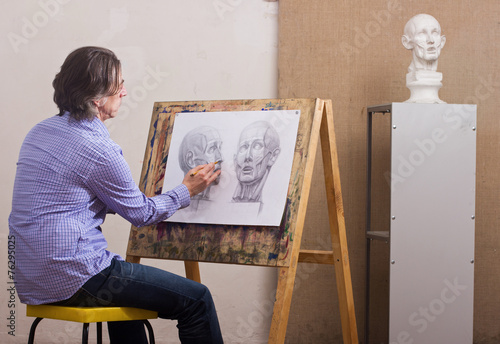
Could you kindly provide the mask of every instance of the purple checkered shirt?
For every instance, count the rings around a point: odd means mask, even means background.
[[[10,235],[15,237],[15,274],[16,288],[21,301],[28,304],[41,304],[64,300],[72,296],[88,279],[109,266],[112,259],[121,257],[106,250],[107,243],[100,226],[104,221],[107,212],[116,212],[136,226],[150,225],[166,219],[179,209],[188,206],[190,201],[188,188],[182,184],[167,193],[148,198],[138,188],[131,175],[129,167],[122,155],[121,148],[111,140],[106,126],[99,119],[79,121],[72,120],[67,113],[62,116],[55,116],[42,121],[29,132],[21,148],[14,187],[12,209],[9,219]]]

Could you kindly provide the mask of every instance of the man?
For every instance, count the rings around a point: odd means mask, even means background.
[[[262,191],[272,166],[278,158],[280,151],[280,143],[279,136],[274,128],[267,121],[257,121],[244,128],[240,135],[237,152],[234,156],[235,169],[237,178],[239,182],[233,197],[233,202],[262,202]]]
[[[218,131],[214,128],[210,126],[200,126],[188,132],[184,137],[180,145],[179,152],[179,162],[181,170],[186,174],[193,168],[199,165],[203,165],[217,162],[214,170],[218,172],[221,168],[221,164],[223,159],[221,151],[222,140],[221,139]],[[210,191],[211,185],[202,192],[192,197],[192,206],[200,200],[210,200]],[[220,178],[216,178],[212,185],[217,185]]]
[[[189,205],[190,197],[206,189],[221,173],[214,171],[214,164],[197,165],[184,178],[181,184],[165,194],[148,198],[136,186],[118,145],[111,140],[103,122],[116,116],[123,97],[128,95],[122,79],[120,62],[111,50],[95,47],[84,47],[74,51],[67,57],[53,82],[54,100],[61,113],[39,123],[28,134],[21,148],[14,188],[12,210],[9,220],[10,235],[16,236],[16,287],[21,301],[28,304],[52,304],[82,306],[128,306],[158,311],[159,317],[178,320],[179,336],[182,343],[223,343],[211,294],[205,286],[168,272],[138,264],[124,262],[120,256],[106,250],[107,244],[101,229],[107,212],[116,212],[136,226],[150,225],[166,219],[179,209]],[[141,322],[111,322],[108,326],[111,343],[146,343],[145,330]]]
[[[441,28],[439,23],[433,16],[426,14],[418,14],[410,19],[405,26],[402,38],[402,43],[405,48],[412,51],[413,59],[408,69],[408,72],[415,72],[420,70],[437,71],[438,59],[441,50],[444,46],[447,38],[441,34]]]

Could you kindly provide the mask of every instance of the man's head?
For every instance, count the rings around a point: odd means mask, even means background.
[[[437,61],[441,50],[444,46],[447,38],[441,34],[441,28],[439,23],[433,16],[426,14],[418,14],[410,19],[405,26],[402,38],[402,43],[406,49],[413,51],[413,62],[417,65],[421,65],[427,62],[432,62]]]
[[[121,102],[121,99],[114,100],[110,98],[110,103],[106,104],[108,97],[122,98],[118,96],[126,95],[121,74],[121,64],[113,52],[107,49],[98,47],[82,47],[70,53],[64,62],[59,73],[56,76],[53,82],[54,91],[54,101],[57,105],[61,114],[66,111],[70,112],[72,117],[78,120],[91,119],[98,115],[101,110],[115,114]]]
[[[280,152],[280,143],[279,136],[274,128],[268,122],[262,121],[257,121],[244,128],[240,135],[237,152],[234,156],[236,175],[238,179],[241,183],[252,183],[262,179],[266,172],[275,162]]]
[[[179,164],[184,173],[186,173],[196,166],[218,161],[223,159],[221,152],[222,141],[218,132],[215,128],[208,126],[201,126],[189,131],[184,137],[181,143],[179,151]],[[220,169],[221,164],[216,164],[215,170]]]

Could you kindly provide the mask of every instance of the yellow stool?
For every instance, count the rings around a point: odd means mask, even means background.
[[[89,323],[97,323],[97,343],[102,344],[102,322],[117,321],[142,320],[147,328],[149,333],[149,340],[150,344],[155,344],[152,326],[147,319],[155,319],[159,316],[157,312],[142,309],[127,307],[72,307],[48,305],[27,305],[27,316],[36,317],[31,327],[29,337],[28,344],[34,344],[35,331],[38,324],[43,318],[62,320],[83,323],[82,344],[88,344],[88,333]]]

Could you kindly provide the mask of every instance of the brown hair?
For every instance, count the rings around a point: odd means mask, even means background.
[[[66,111],[70,112],[71,117],[78,120],[93,119],[97,114],[97,108],[93,102],[102,98],[116,94],[120,91],[121,83],[120,77],[121,67],[121,63],[113,52],[105,48],[88,46],[80,48],[75,50],[68,55],[63,64],[60,71],[56,76],[52,84],[55,90],[53,99],[60,111],[59,115],[61,115]]]

